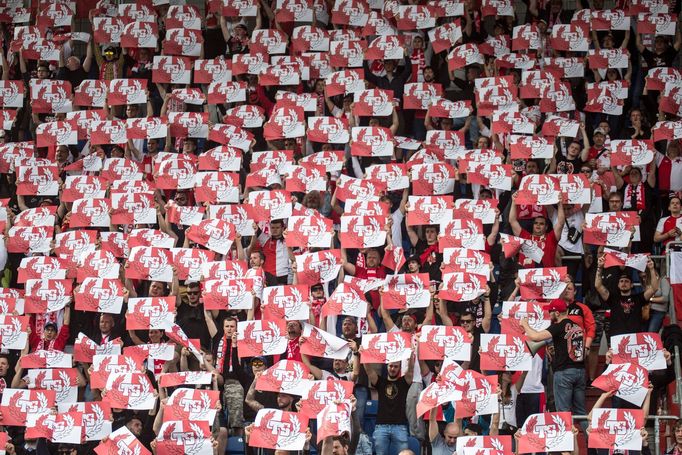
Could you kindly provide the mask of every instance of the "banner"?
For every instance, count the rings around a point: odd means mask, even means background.
[[[566,451],[574,451],[574,437],[572,431],[572,417],[570,412],[547,412],[543,414],[536,414],[530,415],[524,423],[521,429],[521,436],[518,440],[518,453],[524,453]]]
[[[422,327],[419,338],[419,355],[421,360],[441,360],[445,358],[460,361],[469,361],[471,356],[471,351],[472,337],[462,327],[452,326],[440,326],[426,325]]]

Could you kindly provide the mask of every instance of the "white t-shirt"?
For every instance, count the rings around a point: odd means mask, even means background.
[[[546,390],[542,382],[542,377],[543,359],[537,354],[535,354],[532,359],[532,368],[527,374],[523,385],[521,389],[521,393],[542,393]]]
[[[584,253],[582,240],[579,240],[575,243],[571,243],[568,239],[568,234],[570,227],[575,227],[578,231],[582,231],[582,224],[586,220],[582,211],[578,211],[567,216],[561,235],[561,239],[559,240],[559,244],[565,251],[581,255]],[[558,216],[556,210],[552,214],[552,223],[556,223]]]
[[[510,388],[511,394],[511,398],[509,402],[504,405],[501,401],[499,404],[499,424],[498,428],[502,428],[505,422],[513,427],[517,427],[516,410],[516,404],[518,393],[516,388],[513,384]]]

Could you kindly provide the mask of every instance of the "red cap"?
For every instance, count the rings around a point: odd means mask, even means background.
[[[555,299],[550,302],[550,303],[547,308],[548,311],[557,311],[561,313],[566,312],[567,310],[567,305],[565,301],[561,299]]]

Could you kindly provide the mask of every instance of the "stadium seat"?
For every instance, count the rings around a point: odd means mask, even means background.
[[[368,400],[366,405],[365,412],[365,417],[376,417],[378,410],[378,401],[376,400]]]
[[[229,455],[244,455],[245,453],[244,441],[242,437],[235,436],[228,438],[227,448],[225,453]]]

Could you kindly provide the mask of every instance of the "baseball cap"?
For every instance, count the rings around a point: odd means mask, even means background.
[[[593,133],[593,136],[599,134],[606,135],[606,133],[604,129],[599,127],[595,129]]]
[[[44,328],[46,329],[51,328],[56,331],[58,330],[57,325],[53,322],[49,322],[47,323],[46,323]]]
[[[566,312],[567,310],[567,305],[565,301],[561,299],[555,299],[550,302],[550,303],[547,308],[549,312],[553,311],[557,311],[561,313]]]

